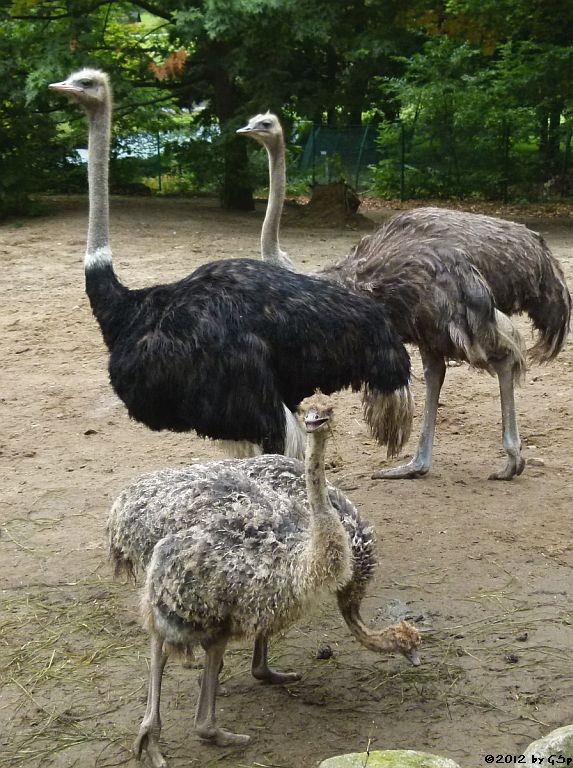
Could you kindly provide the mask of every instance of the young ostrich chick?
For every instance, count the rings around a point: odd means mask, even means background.
[[[339,512],[334,509],[324,473],[324,456],[332,410],[322,399],[314,399],[306,411],[307,446],[305,456],[306,503],[273,489],[263,480],[255,480],[243,469],[259,462],[295,462],[279,455],[217,462],[202,466],[203,484],[201,492],[189,491],[182,482],[172,486],[175,470],[142,477],[139,502],[135,502],[137,483],[129,488],[132,506],[144,519],[146,503],[163,502],[166,520],[171,512],[175,518],[187,507],[187,527],[171,530],[153,547],[141,604],[151,636],[151,662],[147,709],[134,748],[139,757],[145,748],[155,768],[166,766],[158,745],[161,727],[159,705],[162,673],[170,651],[189,653],[199,643],[205,650],[206,658],[194,727],[199,736],[221,746],[247,744],[249,737],[228,732],[216,725],[215,706],[217,679],[228,640],[255,637],[255,656],[263,650],[260,641],[290,626],[327,592],[338,591],[339,603],[359,618],[355,635],[382,635],[364,627],[352,599],[363,590],[359,579],[355,584],[356,554]],[[403,622],[387,629],[386,648],[392,643],[417,665],[420,636],[413,626]],[[119,518],[117,507],[125,492],[111,510],[110,535]],[[274,682],[298,679],[298,675],[275,674]],[[266,670],[266,652],[259,660]]]

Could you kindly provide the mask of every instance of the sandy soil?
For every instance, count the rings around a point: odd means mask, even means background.
[[[530,741],[557,726],[573,722],[572,540],[571,536],[573,421],[571,402],[573,349],[571,340],[555,365],[531,368],[518,399],[525,456],[531,461],[522,477],[508,484],[486,481],[491,470],[503,463],[497,383],[462,366],[449,368],[441,401],[434,469],[426,479],[385,483],[369,477],[385,460],[367,433],[356,396],[337,395],[339,430],[333,445],[335,465],[330,474],[376,526],[380,564],[363,612],[379,626],[404,610],[425,630],[422,667],[412,668],[401,658],[380,658],[354,643],[331,602],[271,646],[274,665],[303,672],[302,682],[285,688],[260,686],[249,675],[249,647],[233,647],[227,656],[224,674],[228,695],[217,702],[221,724],[254,737],[247,750],[221,750],[198,742],[191,731],[199,673],[171,663],[165,675],[162,742],[170,767],[209,766],[309,768],[331,754],[374,748],[413,748],[447,754],[466,768],[484,765],[485,753],[519,755]],[[133,764],[130,749],[144,711],[148,642],[139,622],[136,586],[113,581],[106,555],[104,524],[110,504],[124,484],[145,470],[222,456],[217,446],[190,435],[156,434],[129,420],[107,383],[105,349],[83,292],[82,262],[86,216],[85,200],[52,202],[49,217],[9,223],[0,229],[1,417],[0,574],[2,589],[0,640],[2,687],[0,710],[0,764],[8,766],[112,766]],[[262,212],[244,216],[222,214],[211,201],[114,200],[112,213],[115,265],[125,283],[134,287],[182,277],[206,260],[232,256],[256,256]],[[350,229],[314,228],[293,223],[283,231],[283,244],[305,270],[345,253],[360,235]],[[534,219],[525,222],[543,231],[573,281],[573,217]],[[320,644],[329,643],[335,654],[329,661],[315,658]],[[421,370],[414,356],[419,411],[422,401]]]

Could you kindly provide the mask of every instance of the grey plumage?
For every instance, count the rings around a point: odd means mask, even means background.
[[[509,316],[526,311],[539,335],[529,355],[540,363],[553,359],[563,347],[570,327],[571,299],[561,268],[541,236],[522,225],[491,217],[452,210],[427,207],[400,213],[372,234],[363,238],[345,258],[314,273],[374,298],[384,306],[403,340],[419,346],[426,383],[426,401],[422,429],[416,453],[408,464],[375,473],[374,478],[408,478],[426,474],[430,470],[439,393],[444,380],[446,359],[463,360],[498,377],[502,410],[503,445],[507,455],[506,467],[489,477],[508,481],[525,469],[514,403],[514,388],[525,373],[525,343]],[[258,140],[268,150],[270,171],[285,173],[276,155],[285,153],[280,123],[274,114],[254,117],[243,132]],[[268,236],[262,243],[262,260],[275,261],[277,252],[269,235],[276,232],[284,197],[278,198],[285,184],[270,185],[274,199],[269,202],[264,228]],[[271,124],[265,128],[260,118]]]
[[[320,404],[309,408],[304,422],[309,433],[304,468],[299,461],[281,456],[262,456],[249,459],[212,462],[180,470],[165,470],[142,477],[121,493],[109,514],[108,529],[111,556],[119,570],[147,569],[141,605],[151,634],[152,657],[147,711],[135,746],[138,755],[145,747],[155,767],[165,765],[159,749],[159,691],[162,671],[170,649],[187,652],[200,642],[207,654],[196,718],[197,734],[220,745],[246,743],[247,737],[229,733],[215,725],[214,706],[217,676],[227,641],[234,638],[254,637],[253,673],[257,678],[276,683],[297,680],[298,675],[275,672],[267,666],[267,637],[289,626],[328,592],[337,591],[341,609],[355,637],[374,650],[399,650],[414,663],[420,663],[417,654],[421,639],[416,629],[404,621],[378,632],[367,628],[360,619],[359,606],[374,565],[372,530],[361,521],[355,507],[339,490],[327,484],[324,475],[324,445],[330,410]]]
[[[438,307],[437,338],[433,341],[446,349],[448,356],[473,362],[471,353],[453,339],[447,330],[450,322],[461,324],[461,334],[471,339],[486,332],[491,318],[490,304],[508,316],[522,312],[529,314],[540,336],[530,352],[533,359],[543,362],[553,359],[563,346],[570,325],[571,301],[561,266],[552,254],[541,235],[520,224],[484,215],[432,207],[425,207],[398,214],[374,233],[366,237],[342,260],[321,270],[320,274],[358,290],[370,292],[389,308],[404,340],[418,345],[428,343],[425,328],[431,326],[432,308]],[[463,315],[467,318],[467,327],[463,328]]]
[[[295,503],[292,523],[296,520],[298,525],[307,525],[309,514],[303,462],[283,456],[265,455],[247,459],[231,459],[198,464],[182,469],[166,469],[142,476],[122,491],[111,509],[107,524],[110,557],[117,574],[144,574],[155,546],[163,536],[180,532],[200,523],[210,511],[230,508],[251,489],[253,499],[266,494],[266,501],[289,499],[289,503]],[[352,556],[352,573],[349,582],[337,592],[343,616],[354,633],[348,604],[352,602],[355,617],[376,566],[374,529],[361,516],[353,503],[343,492],[327,481],[326,486],[330,502],[338,514],[348,537]],[[388,650],[384,644],[374,650]]]
[[[116,573],[136,574],[145,572],[156,543],[168,533],[177,533],[201,522],[206,510],[231,508],[238,497],[252,492],[251,498],[282,501],[286,498],[297,505],[293,509],[299,524],[308,524],[308,509],[304,471],[304,463],[296,459],[275,455],[262,455],[247,459],[230,459],[193,465],[182,469],[166,469],[142,476],[123,490],[112,507],[107,524],[110,557]],[[374,529],[362,519],[353,503],[337,488],[327,481],[327,489],[330,502],[339,515],[349,540],[353,555],[351,580],[355,585],[355,593],[361,597],[376,565]]]

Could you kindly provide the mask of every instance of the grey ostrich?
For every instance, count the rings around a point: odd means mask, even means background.
[[[215,727],[214,702],[217,676],[226,642],[231,638],[254,637],[253,676],[271,683],[293,682],[299,675],[270,671],[267,662],[267,637],[290,625],[326,592],[336,590],[341,610],[358,641],[376,651],[400,651],[414,664],[419,663],[420,635],[414,627],[404,621],[378,632],[365,626],[359,614],[360,603],[374,566],[373,535],[350,501],[324,480],[324,453],[331,410],[325,400],[314,398],[304,418],[308,436],[305,464],[279,455],[214,462],[181,470],[167,470],[142,477],[120,494],[107,520],[111,555],[118,569],[148,568],[143,603],[151,633],[152,658],[148,705],[135,747],[137,755],[146,747],[154,765],[163,765],[159,749],[159,692],[162,671],[170,649],[187,652],[200,642],[207,652],[196,721],[198,734],[219,744],[245,743],[245,739]]]
[[[206,263],[178,282],[132,290],[122,284],[114,271],[109,240],[108,173],[112,101],[111,88],[106,74],[97,70],[85,69],[50,87],[83,106],[89,122],[89,219],[85,266],[86,291],[109,353],[109,377],[115,392],[125,404],[131,417],[154,430],[196,431],[199,435],[225,441],[246,441],[269,453],[283,453],[291,444],[298,453],[298,424],[293,414],[301,400],[318,388],[328,393],[347,387],[363,391],[366,415],[375,436],[394,452],[407,437],[412,414],[408,387],[409,361],[405,348],[381,308],[343,288],[255,260],[229,259]]]
[[[269,263],[273,263],[295,271],[296,267],[286,252],[281,249],[279,241],[280,222],[286,191],[286,169],[284,137],[282,127],[276,115],[268,112],[253,117],[246,126],[237,130],[238,134],[246,134],[253,138],[263,145],[267,151],[269,168],[269,190],[267,207],[261,233],[261,252],[265,261]]]
[[[502,439],[507,458],[505,468],[490,475],[490,479],[509,480],[523,472],[524,464],[515,409],[514,388],[525,372],[525,344],[508,316],[526,311],[539,335],[529,355],[538,362],[553,360],[564,345],[570,325],[571,299],[561,267],[540,235],[522,225],[482,215],[429,207],[400,213],[375,232],[363,238],[344,259],[314,274],[373,297],[383,304],[404,342],[416,344],[420,350],[424,371],[426,395],[421,433],[415,454],[408,464],[376,472],[375,478],[412,478],[427,474],[431,466],[438,402],[448,359],[461,360],[498,377],[502,412]],[[278,117],[268,114],[255,116],[240,132],[257,140],[269,153],[269,169],[277,175],[272,184],[264,227],[268,237],[262,242],[262,258],[269,262],[278,261],[269,235],[277,231],[284,198],[284,141]]]

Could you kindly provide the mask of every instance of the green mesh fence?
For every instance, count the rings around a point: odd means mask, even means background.
[[[306,143],[299,161],[299,167],[302,171],[311,172],[313,183],[328,183],[345,180],[356,189],[363,189],[367,182],[368,167],[377,163],[379,158],[376,140],[376,128],[368,126],[349,126],[345,128],[336,128],[325,126],[314,126]]]
[[[315,126],[305,144],[299,162],[300,171],[311,174],[313,183],[322,184],[343,180],[361,192],[368,188],[385,197],[398,197],[402,200],[429,197],[458,197],[481,196],[491,199],[539,199],[568,196],[573,193],[573,127],[565,124],[559,132],[557,153],[551,165],[544,161],[535,142],[531,140],[529,125],[510,125],[508,121],[497,124],[474,126],[456,126],[456,131],[418,125],[410,126],[398,122],[375,126],[351,126],[344,128]]]

